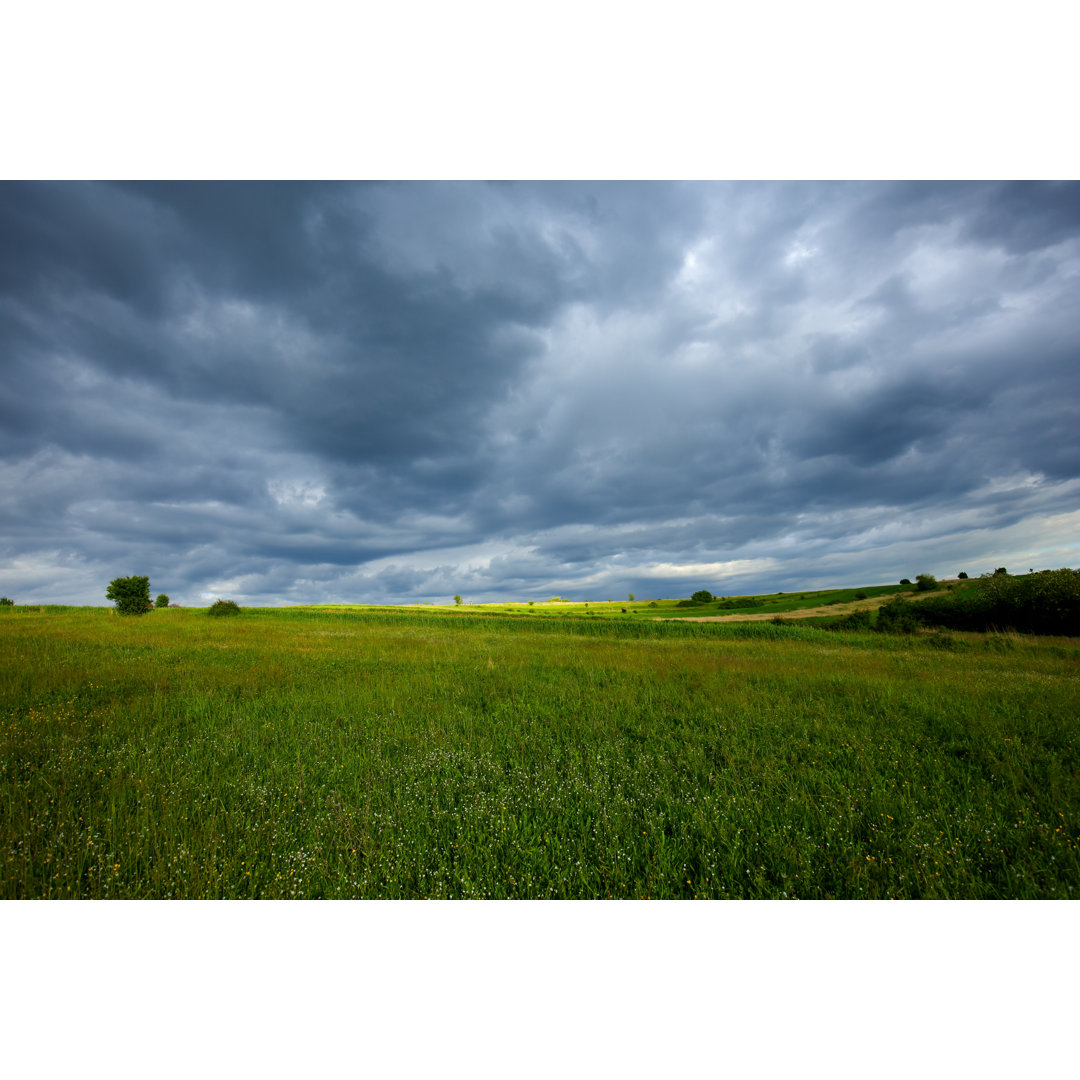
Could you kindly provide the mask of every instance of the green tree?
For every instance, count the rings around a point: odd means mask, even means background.
[[[691,600],[697,603],[707,603],[713,600],[713,595],[708,590],[700,590],[692,594]]]
[[[924,573],[916,576],[916,587],[917,591],[931,591],[937,587],[937,582],[935,576]]]
[[[118,578],[111,581],[106,593],[106,598],[115,603],[118,613],[122,615],[141,615],[151,610],[149,577],[144,576],[133,576],[124,578]]]
[[[462,597],[456,594],[454,597],[454,601],[456,605],[460,606],[462,603]]]
[[[154,605],[157,608],[167,608],[170,601],[168,595],[162,593],[157,596]]]
[[[241,610],[235,601],[218,599],[214,604],[209,607],[208,614],[217,617],[239,615]]]
[[[630,602],[635,602],[635,597],[634,595],[631,591],[628,595],[628,598]]]
[[[968,580],[968,574],[964,571],[958,572],[958,579],[963,580]]]
[[[0,606],[4,607],[9,606],[14,606],[14,602],[10,599],[6,597],[0,597]]]

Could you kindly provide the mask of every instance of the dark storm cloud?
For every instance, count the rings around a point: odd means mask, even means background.
[[[658,594],[704,584],[718,591],[865,577],[867,581],[960,569],[937,561],[1073,551],[1080,469],[1077,369],[1080,190],[1076,184],[7,184],[0,186],[0,557],[7,596],[99,602],[111,576],[138,572],[186,603],[217,592],[260,602],[505,596]]]

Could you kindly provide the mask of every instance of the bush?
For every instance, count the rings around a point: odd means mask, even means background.
[[[700,590],[694,593],[693,593],[690,599],[696,603],[707,603],[713,601],[713,595],[708,590]]]
[[[14,606],[14,602],[10,599],[6,597],[0,597],[0,607]]]
[[[925,574],[918,574],[916,578],[916,587],[917,591],[931,591],[937,588],[937,583],[936,579],[933,575]]]
[[[218,599],[208,610],[208,614],[215,617],[240,615],[241,608],[232,600],[224,600]]]
[[[1003,566],[995,569],[994,576],[1007,575],[1007,569]]]
[[[140,615],[152,610],[149,580],[147,576],[133,576],[114,579],[109,585],[105,595],[107,599],[113,601],[119,614],[124,615]]]
[[[968,573],[962,571],[957,574],[959,580],[968,580]]]
[[[911,585],[912,583],[910,579],[906,578],[901,578],[899,584],[902,585]]]
[[[919,617],[915,610],[916,606],[909,603],[899,596],[894,596],[890,601],[879,608],[875,629],[881,632],[907,634],[916,632],[920,624]]]
[[[170,600],[168,596],[162,593],[157,596],[154,606],[159,609],[169,607]]]
[[[867,593],[864,591],[857,591],[855,594],[855,600],[862,600],[867,599]]]
[[[852,612],[848,615],[832,618],[827,623],[821,624],[824,628],[832,630],[850,630],[857,631],[870,629],[872,625],[872,616],[869,610],[863,609]]]
[[[920,621],[953,629],[985,632],[1008,629],[1027,633],[1071,636],[1080,636],[1080,570],[1063,568],[1058,570],[1046,570],[1020,577],[995,572],[960,586],[947,596],[930,598],[917,605]]]

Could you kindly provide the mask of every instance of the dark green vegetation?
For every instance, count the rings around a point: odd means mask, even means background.
[[[1002,567],[993,574],[965,582],[946,594],[929,598],[912,607],[920,624],[962,630],[982,631],[1008,629],[1027,633],[1080,636],[1080,570],[1065,568],[1012,576]]]
[[[122,615],[140,615],[151,611],[154,607],[150,599],[150,591],[149,578],[145,576],[130,576],[123,578],[117,578],[111,581],[105,594],[107,599],[115,603],[117,612]]]
[[[240,614],[240,608],[235,601],[218,599],[208,609],[207,614],[214,617],[222,617],[235,616]]]
[[[362,610],[246,609],[241,619],[207,619],[203,610],[164,609],[144,619],[118,619],[111,610],[45,607],[0,612],[0,897],[1074,897],[1080,889],[1080,641],[1069,638],[833,632],[803,624],[658,622],[624,616],[563,618]]]

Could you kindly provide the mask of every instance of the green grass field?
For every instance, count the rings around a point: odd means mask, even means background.
[[[1073,898],[1080,893],[1080,639],[971,634],[898,636],[832,632],[804,624],[656,622],[657,608],[615,601],[606,618],[553,605],[413,610],[361,608],[247,609],[239,618],[213,619],[192,608],[123,619],[107,608],[10,609],[0,614],[0,896],[7,898],[450,897],[613,898]]]

